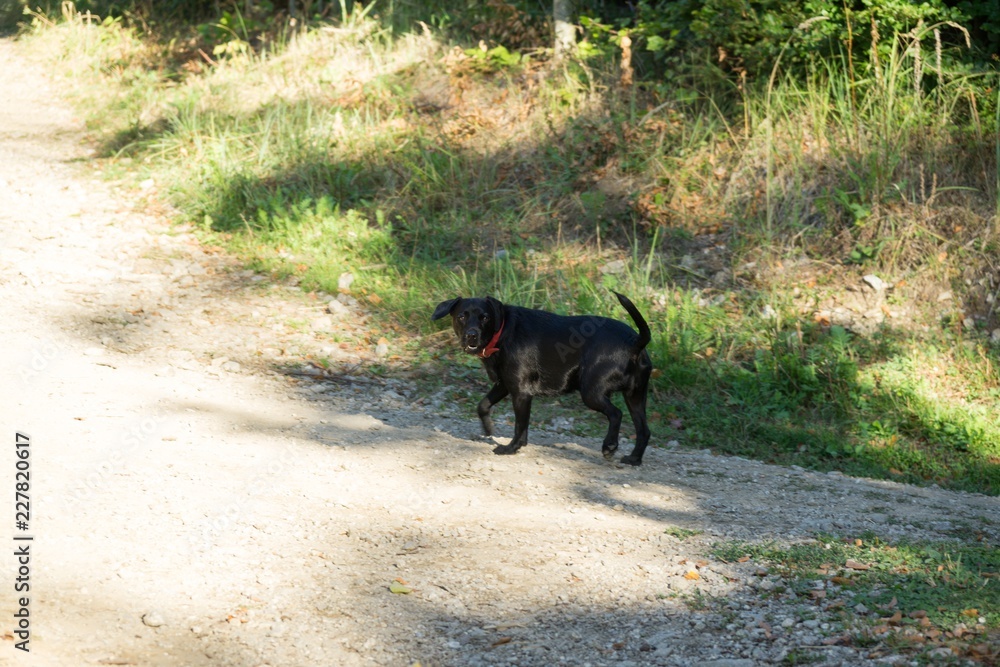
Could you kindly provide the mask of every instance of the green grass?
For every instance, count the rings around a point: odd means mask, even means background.
[[[648,82],[623,91],[613,62],[598,55],[549,70],[543,54],[526,57],[510,49],[479,51],[466,35],[401,30],[401,18],[354,10],[330,31],[319,25],[251,47],[234,31],[217,33],[215,44],[147,34],[121,20],[88,20],[68,8],[58,21],[40,17],[23,44],[51,64],[88,118],[107,171],[128,182],[154,178],[158,191],[207,242],[223,246],[274,282],[294,277],[304,289],[336,292],[341,273],[354,273],[353,291],[417,361],[440,375],[455,367],[453,356],[428,350],[422,337],[437,330],[428,315],[439,300],[485,292],[520,305],[624,317],[607,289],[628,293],[649,319],[655,335],[649,349],[657,369],[651,400],[653,438],[779,463],[1000,495],[1000,355],[987,336],[1000,322],[991,301],[997,240],[996,117],[996,76],[954,70],[920,81],[913,54],[934,55],[927,33],[887,41],[880,62],[817,61],[806,78],[794,78],[776,66],[768,79],[736,87],[716,74],[699,79],[699,87]],[[865,336],[831,324],[818,314],[870,272],[893,284],[884,303],[866,309],[912,309],[905,327],[892,318]],[[612,260],[624,260],[620,273],[600,270]],[[600,417],[578,417],[583,432]]]
[[[817,542],[783,547],[775,545],[732,542],[715,545],[713,552],[716,557],[731,562],[750,557],[755,562],[772,565],[785,580],[787,589],[803,601],[814,601],[815,581],[825,583],[823,605],[842,607],[847,616],[855,615],[854,607],[859,604],[877,613],[855,628],[858,641],[891,628],[900,637],[906,634],[918,634],[931,642],[961,643],[965,647],[995,636],[1000,627],[1000,550],[989,544],[912,542],[887,543],[870,533],[855,540],[843,540],[827,537]],[[961,625],[973,633],[955,638],[955,628]]]
[[[697,536],[703,532],[699,530],[689,529],[681,527],[671,526],[664,530],[664,533],[682,541],[691,537]]]

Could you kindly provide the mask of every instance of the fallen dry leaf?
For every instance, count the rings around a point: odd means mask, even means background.
[[[847,577],[835,576],[830,579],[831,583],[842,586],[849,586],[854,584],[854,580]]]
[[[389,589],[391,593],[398,594],[409,594],[412,592],[412,588],[409,587],[399,580],[395,580],[390,583]]]
[[[993,652],[989,644],[983,643],[981,644],[977,644],[969,647],[970,653],[972,653],[974,657],[979,657],[979,658],[992,656]]]
[[[869,570],[871,566],[867,564],[861,563],[852,559],[848,559],[845,564],[846,568],[857,570]]]
[[[811,590],[810,595],[812,598],[817,600],[825,598],[828,593],[824,590]]]
[[[968,609],[962,610],[961,615],[969,617],[978,617],[979,613],[978,609],[972,609]]]
[[[695,570],[689,570],[684,576],[685,579],[692,580],[699,580],[701,575]]]
[[[742,563],[746,562],[750,560],[750,556],[743,556],[738,559],[737,558],[737,562]]]
[[[902,613],[897,610],[893,615],[893,616],[887,619],[882,619],[890,625],[900,625],[902,622]]]
[[[919,619],[927,617],[927,612],[923,610],[914,610],[909,613],[908,616],[913,619]]]
[[[504,636],[506,637],[501,637],[492,643],[493,648],[494,647],[506,644],[512,642],[512,637],[508,636]]]

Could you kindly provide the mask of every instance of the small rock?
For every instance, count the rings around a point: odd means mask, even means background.
[[[863,604],[859,603],[859,604],[855,605],[853,609],[857,614],[861,615],[865,615],[869,613],[869,609]]]
[[[163,617],[159,612],[153,611],[148,611],[141,617],[144,625],[155,628],[163,626],[166,623]]]
[[[963,325],[965,329],[970,330],[974,329],[975,325],[975,320],[971,317],[966,317],[963,321]]]
[[[327,305],[327,310],[331,315],[340,316],[348,314],[350,313],[346,305],[334,297]]]
[[[154,179],[150,178],[144,180],[139,183],[139,188],[144,191],[148,190],[154,187],[155,183]]]
[[[761,310],[761,317],[768,319],[772,319],[777,317],[778,313],[770,304],[766,304]]]
[[[238,362],[230,360],[222,364],[221,367],[222,370],[233,373],[240,372],[241,366]]]
[[[717,286],[722,286],[729,282],[730,278],[730,272],[724,269],[717,272],[713,275],[711,279],[713,284]]]
[[[349,272],[344,272],[339,276],[338,283],[338,289],[345,292],[349,291],[351,286],[355,279],[353,274]]]
[[[505,259],[510,255],[506,249],[498,249],[494,254],[494,260],[500,260]]]
[[[355,298],[343,293],[337,295],[337,301],[344,305],[349,307],[353,307],[357,305],[357,301]]]
[[[332,329],[333,325],[333,319],[329,316],[322,316],[312,319],[310,322],[310,326],[313,331],[326,331]],[[335,301],[330,303],[336,303]]]
[[[752,659],[735,659],[723,658],[725,659],[710,660],[692,663],[693,667],[755,667],[755,661]]]
[[[992,331],[990,335],[990,342],[995,345],[1000,345],[1000,327]]]
[[[939,294],[937,299],[940,303],[940,301],[946,301],[952,299],[952,292],[948,291],[944,291]]]
[[[382,358],[386,357],[389,353],[389,345],[387,339],[383,338],[380,338],[377,344],[375,349],[375,353],[378,358]]]
[[[956,656],[950,648],[944,647],[939,647],[929,651],[927,655],[932,659],[941,661],[950,659]]]
[[[615,260],[604,265],[598,269],[604,274],[620,274],[624,272],[626,268],[625,260],[620,259],[619,260]]]
[[[868,274],[861,279],[877,292],[881,292],[888,286],[885,282],[877,276],[873,274]]]

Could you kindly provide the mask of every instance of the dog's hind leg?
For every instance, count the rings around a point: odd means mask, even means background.
[[[584,403],[593,410],[600,412],[607,417],[609,424],[609,429],[602,446],[602,453],[604,457],[610,459],[618,447],[618,440],[622,416],[622,412],[613,404],[607,394],[599,394],[594,392],[581,393]]]
[[[485,436],[493,436],[493,424],[490,415],[491,407],[507,396],[509,392],[505,385],[500,382],[496,382],[479,404],[477,408],[477,411]]]
[[[647,388],[645,382],[641,387],[623,394],[636,431],[636,442],[635,446],[630,454],[622,458],[622,463],[637,466],[641,465],[642,459],[650,437],[650,431],[646,417],[646,410]]]
[[[515,434],[509,445],[497,446],[493,451],[497,454],[513,454],[518,451],[521,447],[527,443],[527,434],[530,415],[532,396],[523,394],[516,394],[512,397],[512,401],[515,417]]]

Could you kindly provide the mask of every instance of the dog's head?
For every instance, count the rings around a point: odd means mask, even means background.
[[[437,320],[451,314],[453,327],[464,350],[468,353],[483,356],[486,347],[503,325],[503,304],[496,299],[488,296],[484,298],[457,298],[439,303],[432,316],[432,320]]]

